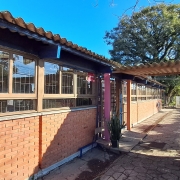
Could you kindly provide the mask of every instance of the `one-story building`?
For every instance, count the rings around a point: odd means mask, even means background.
[[[92,146],[86,146],[92,142],[95,128],[103,124],[102,122],[110,119],[110,112],[120,114],[120,118],[126,122],[128,130],[134,124],[158,112],[157,102],[161,101],[163,85],[145,77],[124,74],[119,72],[112,74],[112,70],[118,70],[121,66],[119,63],[111,61],[71,42],[49,31],[47,32],[42,28],[38,28],[32,23],[25,23],[22,18],[14,18],[8,11],[0,13],[0,137],[0,179],[7,180],[11,179],[16,180],[28,179],[33,176],[37,177],[45,174],[55,168],[79,155],[79,148],[84,147],[83,152],[89,150]],[[108,133],[106,128],[105,137],[108,140]],[[131,117],[133,113],[133,120]]]

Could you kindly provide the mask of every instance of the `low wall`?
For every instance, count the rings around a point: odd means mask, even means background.
[[[150,100],[142,101],[132,102],[131,105],[131,125],[134,126],[132,125],[136,124],[141,121],[153,115],[154,114],[156,114],[161,108],[161,100],[157,99],[153,99],[155,100]],[[127,122],[127,104],[123,104],[124,114],[124,120],[126,124]],[[160,103],[160,107],[158,107],[158,102]]]
[[[39,171],[52,165],[77,152],[79,148],[88,144],[92,142],[93,137],[96,123],[96,107],[86,108],[79,110],[67,111],[61,112],[61,111],[53,113],[53,112],[38,113],[28,114],[33,117],[28,117],[28,115],[23,115],[8,117],[1,117],[0,122],[0,180],[10,180],[8,179],[16,180],[22,180],[26,179]]]

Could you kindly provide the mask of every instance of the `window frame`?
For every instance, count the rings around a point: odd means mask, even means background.
[[[3,51],[9,53],[9,70],[8,75],[9,79],[8,84],[8,92],[6,93],[0,93],[0,100],[29,100],[31,99],[36,101],[35,106],[36,108],[37,106],[37,73],[38,75],[37,68],[37,62],[39,58],[36,56],[31,54],[16,50],[9,48],[5,48],[7,47],[0,46],[0,51]],[[31,59],[35,62],[35,66],[34,83],[34,89],[35,89],[34,93],[13,93],[13,54],[19,55],[25,57],[23,58]],[[26,113],[37,112],[37,108],[33,109],[35,110],[16,111],[10,112],[0,113],[0,116],[3,116],[13,114]]]
[[[72,99],[73,101],[74,107],[71,108],[78,108],[90,106],[94,106],[96,105],[91,105],[77,106],[76,103],[76,99],[81,98],[90,98],[95,99],[97,97],[96,86],[97,86],[96,79],[95,80],[92,87],[92,94],[87,94],[87,90],[86,89],[86,94],[78,94],[77,91],[77,81],[78,71],[82,71],[81,70],[77,70],[72,68],[73,70],[73,71],[69,73],[72,73],[73,75],[73,93],[71,94],[63,94],[62,91],[62,77],[63,79],[62,67],[68,68],[67,66],[60,62],[56,62],[55,60],[50,60],[50,59],[45,61],[43,60],[39,60],[40,62],[44,64],[46,62],[57,64],[60,66],[59,80],[59,84],[60,88],[58,89],[60,89],[58,94],[45,94],[44,91],[41,99],[41,108],[37,111],[48,111],[55,110],[66,109],[70,107],[53,108],[45,109],[43,109],[43,100],[60,99]],[[96,76],[96,75],[93,71],[92,73]],[[43,70],[43,76],[44,74],[45,70],[44,72]],[[83,73],[87,73],[89,72],[85,72]],[[44,88],[44,84],[43,82],[43,86]],[[42,81],[41,82],[42,84]],[[87,83],[86,84],[87,86]]]
[[[36,57],[25,54],[27,53],[19,52],[14,52],[10,50],[4,49],[0,47],[0,51],[4,51],[9,53],[9,77],[8,88],[8,92],[6,93],[0,93],[0,99],[4,100],[13,99],[37,99],[37,56],[35,60],[34,58]],[[13,54],[21,55],[22,56],[27,58],[32,59],[35,61],[35,67],[34,86],[35,90],[34,93],[14,93],[12,92],[13,84]]]

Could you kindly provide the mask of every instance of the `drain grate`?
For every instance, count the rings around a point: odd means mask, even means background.
[[[144,142],[140,144],[140,146],[145,148],[148,149],[163,149],[166,144],[167,143],[161,142]]]

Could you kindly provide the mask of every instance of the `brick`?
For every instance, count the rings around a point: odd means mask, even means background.
[[[12,127],[3,127],[2,129],[1,127],[1,132],[3,132],[12,131]]]
[[[5,123],[4,122],[0,122],[0,129],[5,128]]]

